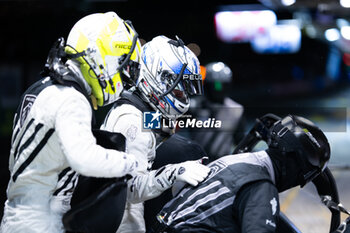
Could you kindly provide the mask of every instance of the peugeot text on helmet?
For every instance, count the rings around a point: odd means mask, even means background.
[[[138,67],[140,56],[141,46],[136,32],[128,21],[124,21],[114,12],[99,13],[88,15],[77,22],[69,33],[65,50],[66,53],[74,57],[79,63],[81,71],[85,79],[92,89],[92,95],[97,99],[97,105],[102,106],[112,103],[118,98],[123,88],[123,80],[125,84],[138,75]],[[127,70],[132,72],[125,72]]]
[[[172,40],[164,36],[158,36],[143,46],[141,58],[141,72],[136,85],[140,91],[154,109],[159,111],[166,117],[170,119],[175,119],[183,114],[188,110],[190,102],[189,95],[202,95],[202,78],[200,74],[200,67],[198,59],[193,52],[186,47],[181,39]]]

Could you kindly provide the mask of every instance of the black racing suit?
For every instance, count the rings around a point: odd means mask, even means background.
[[[274,173],[270,158],[264,150],[259,152],[249,153],[225,156],[207,165],[212,169],[208,178],[196,187],[186,187],[173,199],[167,203],[157,217],[157,220],[164,223],[160,225],[166,226],[165,232],[244,232],[255,233],[275,232],[279,210],[278,192],[273,183],[274,179]]]

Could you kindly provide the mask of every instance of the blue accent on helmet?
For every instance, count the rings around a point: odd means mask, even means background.
[[[179,58],[173,53],[169,53],[169,50],[162,50],[158,51],[161,53],[161,61],[164,63],[163,66],[166,64],[175,74],[179,74],[182,68],[183,64]],[[186,67],[185,71],[184,69],[184,74],[192,74],[192,72]]]
[[[148,44],[144,45],[142,49],[143,49],[142,56],[142,57],[144,64],[147,64],[147,59],[146,52],[148,45],[146,45]]]
[[[167,100],[167,101],[178,113],[182,114],[182,112],[176,108],[176,107],[172,101],[166,96],[163,97]]]
[[[182,68],[183,64],[183,63],[178,60],[172,63],[169,62],[169,63],[164,60],[163,60],[170,68],[175,74],[179,74]],[[192,74],[192,72],[186,67],[185,71],[184,69],[184,74]],[[169,58],[168,60],[170,60]]]
[[[147,64],[147,59],[145,58],[147,58],[144,54],[143,59],[144,64]]]
[[[192,58],[193,62],[195,65],[195,74],[198,74],[199,73],[198,69],[199,71],[198,67],[198,64],[195,58],[193,56]]]
[[[184,74],[192,74],[192,72],[190,72],[187,68],[187,66],[185,70],[184,69]]]

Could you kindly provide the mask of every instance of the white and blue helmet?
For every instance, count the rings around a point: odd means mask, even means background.
[[[184,44],[182,40],[178,38],[175,40],[170,39],[165,36],[157,36],[143,46],[141,56],[141,66],[140,75],[137,81],[136,85],[139,90],[155,110],[159,110],[167,119],[175,119],[187,112],[190,104],[189,95],[202,95],[202,78],[200,74],[200,64],[195,54],[188,48]]]

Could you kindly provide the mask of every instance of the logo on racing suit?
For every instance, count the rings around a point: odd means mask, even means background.
[[[20,112],[20,127],[22,127],[24,122],[27,117],[32,106],[37,96],[28,94],[24,96]]]
[[[275,215],[276,214],[277,206],[277,202],[275,196],[270,202],[272,210],[272,215]]]
[[[144,112],[143,115],[143,128],[146,129],[160,129],[161,127],[161,113],[158,111],[154,112]]]

